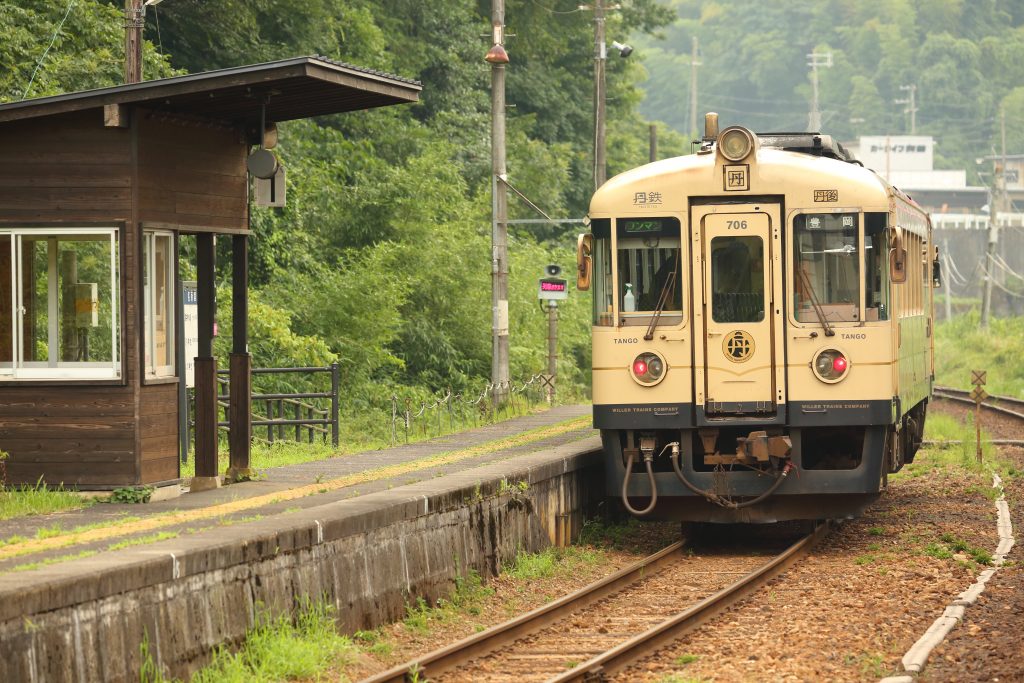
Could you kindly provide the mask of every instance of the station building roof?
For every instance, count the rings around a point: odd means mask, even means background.
[[[172,113],[246,125],[258,124],[262,105],[266,102],[266,121],[277,122],[416,101],[422,88],[420,82],[318,56],[304,56],[255,65],[244,66],[0,104],[0,123],[118,105],[139,106]]]

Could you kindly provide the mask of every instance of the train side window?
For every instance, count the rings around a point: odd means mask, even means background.
[[[793,276],[796,318],[801,322],[812,322],[818,320],[811,300],[816,298],[829,321],[857,321],[859,317],[861,277],[859,264],[858,213],[800,214],[795,217],[793,226],[794,264],[796,270]]]
[[[888,274],[888,245],[887,222],[888,214],[883,212],[871,212],[865,214],[865,265],[866,303],[865,320],[870,321],[882,321],[890,319],[890,284]]]
[[[605,218],[592,219],[591,230],[593,235],[592,262],[592,283],[593,325],[598,326],[612,326],[614,321],[612,306],[613,300],[612,256],[611,235],[611,219]]]

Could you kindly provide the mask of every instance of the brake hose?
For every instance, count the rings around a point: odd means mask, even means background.
[[[678,443],[672,443],[671,461],[673,469],[676,475],[685,486],[695,493],[720,506],[730,509],[738,509],[748,507],[759,503],[774,493],[783,482],[794,467],[793,463],[788,461],[780,474],[766,491],[754,498],[740,503],[735,503],[711,492],[700,489],[689,481],[682,472],[679,462],[679,448]]]
[[[656,482],[653,471],[653,455],[649,453],[644,453],[644,460],[651,487],[651,500],[648,506],[642,510],[638,510],[632,507],[629,502],[627,493],[629,480],[632,474],[632,468],[636,453],[630,452],[628,456],[628,460],[622,486],[621,496],[624,505],[629,512],[636,516],[643,516],[649,514],[655,507],[657,500],[657,491]]]

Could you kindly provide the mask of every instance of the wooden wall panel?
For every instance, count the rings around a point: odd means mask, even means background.
[[[129,220],[131,210],[129,193],[132,161],[132,130],[103,127],[102,109],[35,119],[10,122],[0,125],[0,221],[51,221],[60,222]]]
[[[178,459],[178,385],[174,383],[141,386],[138,423],[141,454],[140,467],[142,483],[151,483],[179,478]]]
[[[7,470],[9,483],[35,484],[41,475],[44,482],[53,485],[62,483],[66,486],[111,485],[127,485],[135,482],[136,472],[134,448],[135,419],[134,392],[131,387],[45,386],[27,384],[23,386],[0,386],[0,447],[10,453]]]
[[[247,198],[248,180],[245,162],[248,148],[236,130],[220,127],[210,127],[184,120],[179,121],[139,111],[136,118],[139,125],[139,213],[141,222],[189,226],[204,226],[226,230],[248,230]]]

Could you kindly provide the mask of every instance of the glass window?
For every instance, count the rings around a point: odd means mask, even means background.
[[[610,326],[614,325],[613,312],[613,280],[612,276],[611,219],[593,219],[591,228],[594,239],[592,253],[592,282],[593,324],[599,326]]]
[[[4,338],[0,348],[0,372],[16,379],[112,378],[120,377],[120,361],[118,311],[117,230],[89,228],[79,230],[13,229],[0,232],[0,304],[0,334]]]
[[[650,219],[617,219],[617,259],[619,287],[619,307],[622,314],[641,313],[648,314],[656,310],[661,302],[662,312],[680,318],[682,311],[682,298],[680,250],[680,225],[678,220],[673,218],[654,218]]]
[[[174,318],[175,266],[174,242],[172,233],[145,232],[144,236],[143,251],[144,265],[145,357],[146,377],[175,376]]]
[[[713,238],[711,243],[712,317],[718,323],[757,322],[764,319],[764,263],[762,238],[754,236],[724,236]]]
[[[854,213],[798,215],[794,221],[794,262],[796,270],[794,274],[794,308],[798,321],[811,322],[818,320],[811,301],[816,299],[828,321],[855,321],[859,319],[860,274],[859,269],[858,215]]]
[[[869,321],[888,320],[890,308],[888,261],[889,238],[887,228],[888,213],[865,213],[865,234],[866,304],[865,319]]]

